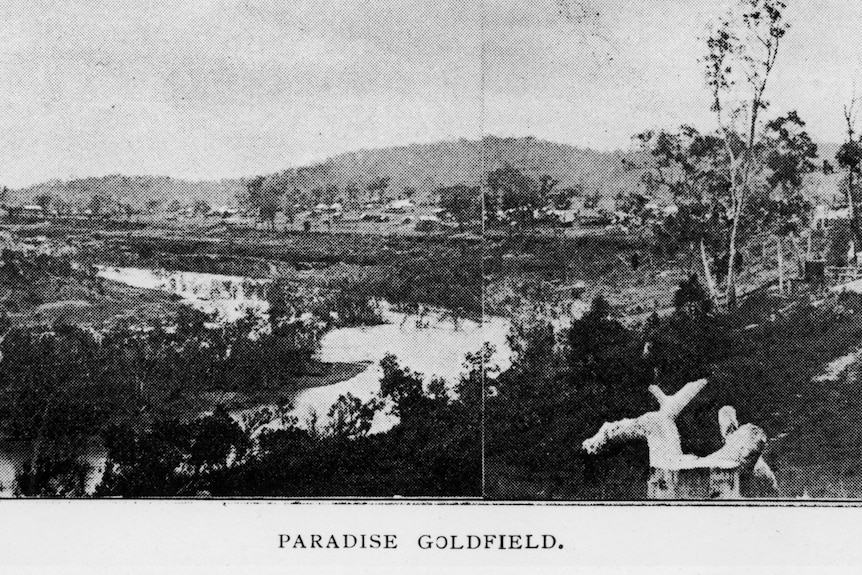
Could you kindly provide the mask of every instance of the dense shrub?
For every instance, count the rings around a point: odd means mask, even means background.
[[[391,357],[384,358],[380,397],[364,403],[350,395],[342,396],[329,412],[330,423],[299,428],[295,419],[284,419],[276,430],[266,429],[257,437],[258,425],[239,425],[222,411],[185,423],[172,420],[159,420],[145,428],[113,427],[105,432],[109,460],[107,470],[96,495],[145,496],[184,496],[193,495],[303,497],[316,496],[477,496],[481,494],[481,446],[480,363],[475,355],[469,372],[457,387],[457,395],[448,394],[438,381],[425,388],[421,375],[410,372]],[[370,422],[383,405],[387,399],[400,421],[386,433],[369,435]],[[269,418],[257,419],[259,425]]]
[[[489,497],[511,499],[636,499],[644,497],[648,462],[645,444],[616,445],[597,456],[585,456],[580,444],[597,431],[603,422],[636,416],[656,407],[646,387],[657,383],[666,393],[674,393],[688,381],[707,376],[710,384],[686,409],[678,421],[684,451],[704,456],[721,446],[716,415],[722,405],[734,405],[741,420],[762,426],[769,437],[781,442],[767,450],[766,458],[774,470],[789,466],[827,465],[841,470],[859,457],[857,425],[846,422],[859,405],[858,381],[849,377],[830,387],[815,379],[829,360],[854,351],[862,337],[862,297],[849,293],[813,306],[800,300],[781,313],[773,306],[748,302],[732,315],[714,312],[694,279],[684,280],[675,295],[676,311],[663,319],[653,315],[642,327],[626,327],[612,317],[608,304],[598,297],[589,313],[558,334],[550,325],[516,326],[513,332],[513,366],[494,381],[486,404],[486,485]],[[787,485],[787,492],[798,496],[802,489]]]

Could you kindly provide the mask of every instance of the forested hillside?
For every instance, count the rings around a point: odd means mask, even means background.
[[[628,154],[620,152],[599,152],[532,138],[501,138],[490,136],[480,141],[463,139],[427,144],[418,144],[352,152],[334,156],[322,162],[298,167],[287,167],[283,172],[269,176],[288,180],[291,187],[307,190],[334,186],[341,190],[354,186],[362,192],[380,178],[388,178],[387,194],[395,196],[411,195],[421,202],[429,199],[437,188],[463,183],[476,184],[484,173],[506,164],[535,177],[548,174],[559,180],[562,187],[582,187],[586,194],[598,192],[609,198],[636,181],[637,176],[624,168],[622,158]],[[11,204],[27,203],[47,195],[83,209],[96,195],[140,210],[155,202],[167,203],[176,200],[187,205],[202,199],[213,205],[232,203],[245,190],[246,180],[241,178],[216,181],[191,181],[167,177],[110,175],[65,181],[53,180],[8,192],[5,201]]]
[[[332,195],[354,188],[361,200],[369,188],[385,179],[383,197],[411,197],[420,202],[430,202],[439,188],[458,184],[477,185],[483,174],[508,165],[536,179],[547,174],[559,181],[558,188],[574,188],[584,195],[597,195],[610,205],[618,193],[632,190],[639,182],[640,172],[631,169],[624,160],[637,163],[639,152],[627,151],[603,152],[529,137],[511,138],[488,136],[481,140],[459,140],[364,150],[336,155],[321,162],[298,167],[287,167],[277,174],[259,174],[279,181],[287,190],[312,191],[330,189]],[[95,196],[137,209],[165,205],[175,200],[188,206],[201,199],[212,205],[234,204],[245,192],[247,183],[253,177],[207,181],[193,181],[161,176],[138,176],[111,175],[64,181],[54,180],[7,192],[6,203],[21,204],[49,196],[80,208],[86,208]],[[819,178],[809,190],[816,196],[831,196],[838,188],[834,177]],[[834,162],[834,146],[820,146],[820,157]]]
[[[600,152],[528,137],[520,138],[504,138],[489,136],[481,140],[460,139],[455,141],[411,145],[353,152],[335,156],[323,162],[272,175],[286,187],[307,190],[334,188],[342,190],[355,186],[360,195],[381,178],[387,178],[384,195],[388,197],[410,196],[421,202],[428,202],[438,188],[458,184],[477,185],[484,174],[507,164],[535,178],[547,174],[558,180],[560,188],[579,188],[585,194],[597,193],[612,199],[619,191],[629,188],[637,182],[638,175],[627,170],[622,160],[632,155],[627,152]]]

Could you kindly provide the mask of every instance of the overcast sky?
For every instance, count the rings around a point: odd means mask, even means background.
[[[264,173],[349,150],[482,135],[527,135],[602,149],[627,148],[632,134],[649,127],[672,127],[684,122],[708,128],[711,120],[699,62],[708,22],[723,10],[719,2],[686,0],[570,0],[569,18],[561,15],[559,0],[280,0],[147,2],[143,0],[26,1],[0,4],[0,183],[16,187],[48,179],[120,173],[207,179]],[[791,28],[769,94],[775,113],[797,108],[817,139],[840,142],[842,131],[841,105],[857,79],[862,93],[862,5],[856,0],[789,0]],[[589,1],[586,18],[577,7]]]

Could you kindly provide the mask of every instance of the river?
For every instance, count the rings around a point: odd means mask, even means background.
[[[462,319],[457,323],[433,313],[425,317],[421,326],[417,326],[417,316],[388,312],[383,315],[389,323],[375,326],[336,329],[325,335],[321,343],[320,360],[328,362],[371,362],[368,369],[352,378],[333,385],[302,390],[295,399],[295,414],[301,419],[312,410],[323,416],[339,396],[348,392],[365,401],[378,394],[382,372],[379,363],[387,353],[395,355],[401,365],[423,374],[427,382],[432,377],[443,378],[452,388],[465,371],[464,364],[466,353],[478,351],[486,341],[496,348],[490,363],[504,369],[508,367],[508,346],[506,341],[508,322],[499,318],[487,319],[482,323]],[[379,412],[372,424],[372,432],[384,432],[397,422],[387,411]]]
[[[365,401],[379,393],[381,372],[379,362],[388,353],[394,354],[401,365],[423,374],[427,382],[433,377],[444,378],[451,389],[456,385],[462,373],[466,354],[478,351],[486,341],[497,349],[491,362],[503,369],[508,368],[509,350],[506,339],[510,324],[503,318],[489,318],[481,322],[466,320],[454,320],[446,314],[433,311],[421,316],[399,313],[383,305],[383,316],[387,323],[373,326],[337,328],[330,331],[322,338],[319,360],[325,362],[367,363],[368,367],[356,376],[332,385],[301,390],[293,399],[294,408],[292,414],[298,418],[300,427],[305,425],[311,412],[316,412],[320,422],[324,421],[330,407],[341,395],[349,393]],[[271,280],[253,280],[245,277],[187,272],[172,272],[137,268],[100,267],[98,274],[105,278],[139,288],[157,289],[176,294],[192,306],[207,312],[219,312],[222,321],[232,321],[240,317],[250,308],[261,314],[267,309],[267,302],[260,298],[260,290],[253,287]],[[15,472],[19,468],[22,455],[20,446],[0,445],[0,496],[12,496]],[[101,477],[105,461],[104,449],[91,448],[89,459],[93,468],[86,481],[88,494],[92,492]],[[398,422],[386,408],[378,413],[372,425],[372,433],[384,432]]]
[[[387,354],[394,354],[401,365],[423,374],[427,381],[434,377],[443,378],[453,388],[462,374],[466,354],[478,351],[484,342],[490,343],[496,350],[491,363],[503,369],[508,368],[509,350],[506,339],[510,323],[502,318],[487,318],[482,322],[452,319],[448,314],[433,310],[422,317],[395,312],[384,302],[381,310],[386,324],[372,326],[339,328],[331,330],[323,337],[318,359],[323,362],[368,363],[368,368],[354,377],[332,385],[301,390],[293,399],[294,408],[292,412],[303,428],[313,411],[323,422],[329,409],[341,395],[349,393],[362,400],[367,400],[378,394],[381,371],[379,362]],[[139,288],[158,289],[176,294],[192,306],[207,312],[217,312],[224,321],[233,321],[250,309],[258,313],[265,312],[269,305],[253,287],[272,280],[253,280],[245,277],[191,272],[173,272],[136,268],[99,267],[99,276]],[[372,433],[387,431],[397,422],[386,409],[378,413],[372,425]],[[254,409],[234,411],[234,416],[238,418]]]

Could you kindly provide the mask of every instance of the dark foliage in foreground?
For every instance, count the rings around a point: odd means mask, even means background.
[[[713,312],[696,282],[683,282],[675,297],[676,311],[667,318],[652,317],[640,328],[628,328],[611,316],[609,306],[599,297],[590,311],[560,334],[546,324],[516,327],[512,336],[514,365],[494,382],[486,406],[486,493],[497,499],[643,499],[648,469],[646,444],[622,444],[595,456],[586,456],[580,445],[606,422],[639,415],[656,407],[646,388],[654,383],[671,394],[688,381],[707,376],[711,383],[680,416],[679,425],[685,451],[705,456],[721,445],[716,416],[719,406],[735,405],[741,421],[762,425],[771,439],[766,458],[779,476],[779,485],[785,495],[798,497],[805,489],[810,495],[836,496],[827,489],[830,481],[846,482],[858,473],[858,424],[858,383],[845,377],[829,385],[815,379],[828,361],[854,350],[862,337],[862,300],[853,294],[830,299],[815,307],[802,300],[786,310],[787,301],[751,300],[732,316]],[[807,470],[817,467],[817,483],[803,485],[796,482]]]
[[[294,329],[288,334],[268,334],[251,341],[241,325],[230,328],[238,331],[203,329],[201,313],[180,314],[178,325],[172,331],[155,324],[148,332],[126,325],[98,334],[92,330],[61,324],[48,328],[14,328],[4,336],[0,374],[0,437],[13,444],[24,468],[18,478],[18,490],[25,495],[82,495],[84,471],[79,462],[95,438],[113,423],[123,421],[132,426],[140,426],[159,414],[188,412],[203,395],[235,390],[253,394],[276,382],[287,383],[309,360],[316,341],[312,334]]]
[[[375,298],[382,296],[398,301],[476,305],[459,286],[478,282],[478,272],[469,277],[470,263],[478,260],[456,244],[440,248],[439,257],[425,259],[420,252],[406,258],[394,250],[384,250],[382,266],[388,273],[346,279],[337,277],[306,291],[287,281],[275,281],[265,293],[271,308],[263,321],[250,314],[233,323],[219,324],[211,316],[180,306],[178,316],[139,322],[122,319],[103,329],[58,323],[12,327],[4,314],[0,332],[0,439],[19,467],[13,490],[25,496],[82,496],[87,490],[89,463],[107,450],[109,466],[97,494],[128,496],[250,495],[269,496],[477,496],[481,494],[479,359],[472,357],[468,373],[452,395],[439,380],[424,386],[422,377],[398,366],[394,357],[383,361],[382,397],[365,403],[349,395],[308,423],[286,417],[286,397],[296,390],[298,379],[318,369],[313,357],[323,336],[330,327],[374,324],[381,321]],[[66,276],[78,273],[65,260],[4,254],[3,281],[27,284],[25,274]],[[223,408],[200,418],[216,402],[239,397],[241,405],[277,404],[238,421]],[[371,420],[385,409],[400,420],[386,433],[369,435]]]
[[[424,389],[421,376],[399,366],[395,358],[390,355],[382,361],[381,397],[364,403],[350,395],[342,396],[329,412],[325,426],[310,420],[304,429],[292,418],[278,418],[276,413],[268,410],[239,424],[221,409],[209,416],[185,423],[161,420],[142,430],[116,426],[106,431],[109,465],[96,495],[145,496],[256,496],[291,497],[340,496],[389,497],[394,495],[415,496],[477,496],[481,494],[480,373],[479,356],[470,357],[471,367],[452,397],[438,380]],[[391,413],[401,419],[392,429],[384,433],[368,435],[372,418],[383,408],[384,400],[391,402]],[[279,429],[266,428],[257,435],[266,421],[279,421]]]
[[[343,396],[327,411],[299,424],[278,394],[310,361],[322,333],[320,324],[278,320],[295,315],[289,298],[278,298],[280,314],[270,314],[270,332],[258,332],[259,323],[249,318],[221,327],[207,326],[208,316],[184,307],[174,326],[120,324],[104,332],[64,324],[8,330],[0,350],[0,433],[7,444],[13,445],[21,464],[14,491],[26,496],[84,496],[91,457],[106,448],[108,463],[97,496],[264,496],[287,497],[324,496],[479,496],[481,492],[481,411],[480,356],[468,356],[467,373],[451,394],[441,380],[424,385],[422,376],[399,366],[394,356],[382,360],[381,396],[365,403],[350,395]],[[219,407],[210,415],[194,417],[200,397],[232,391],[270,398],[276,405],[238,419]],[[372,420],[386,410],[399,421],[388,432],[369,435]]]

